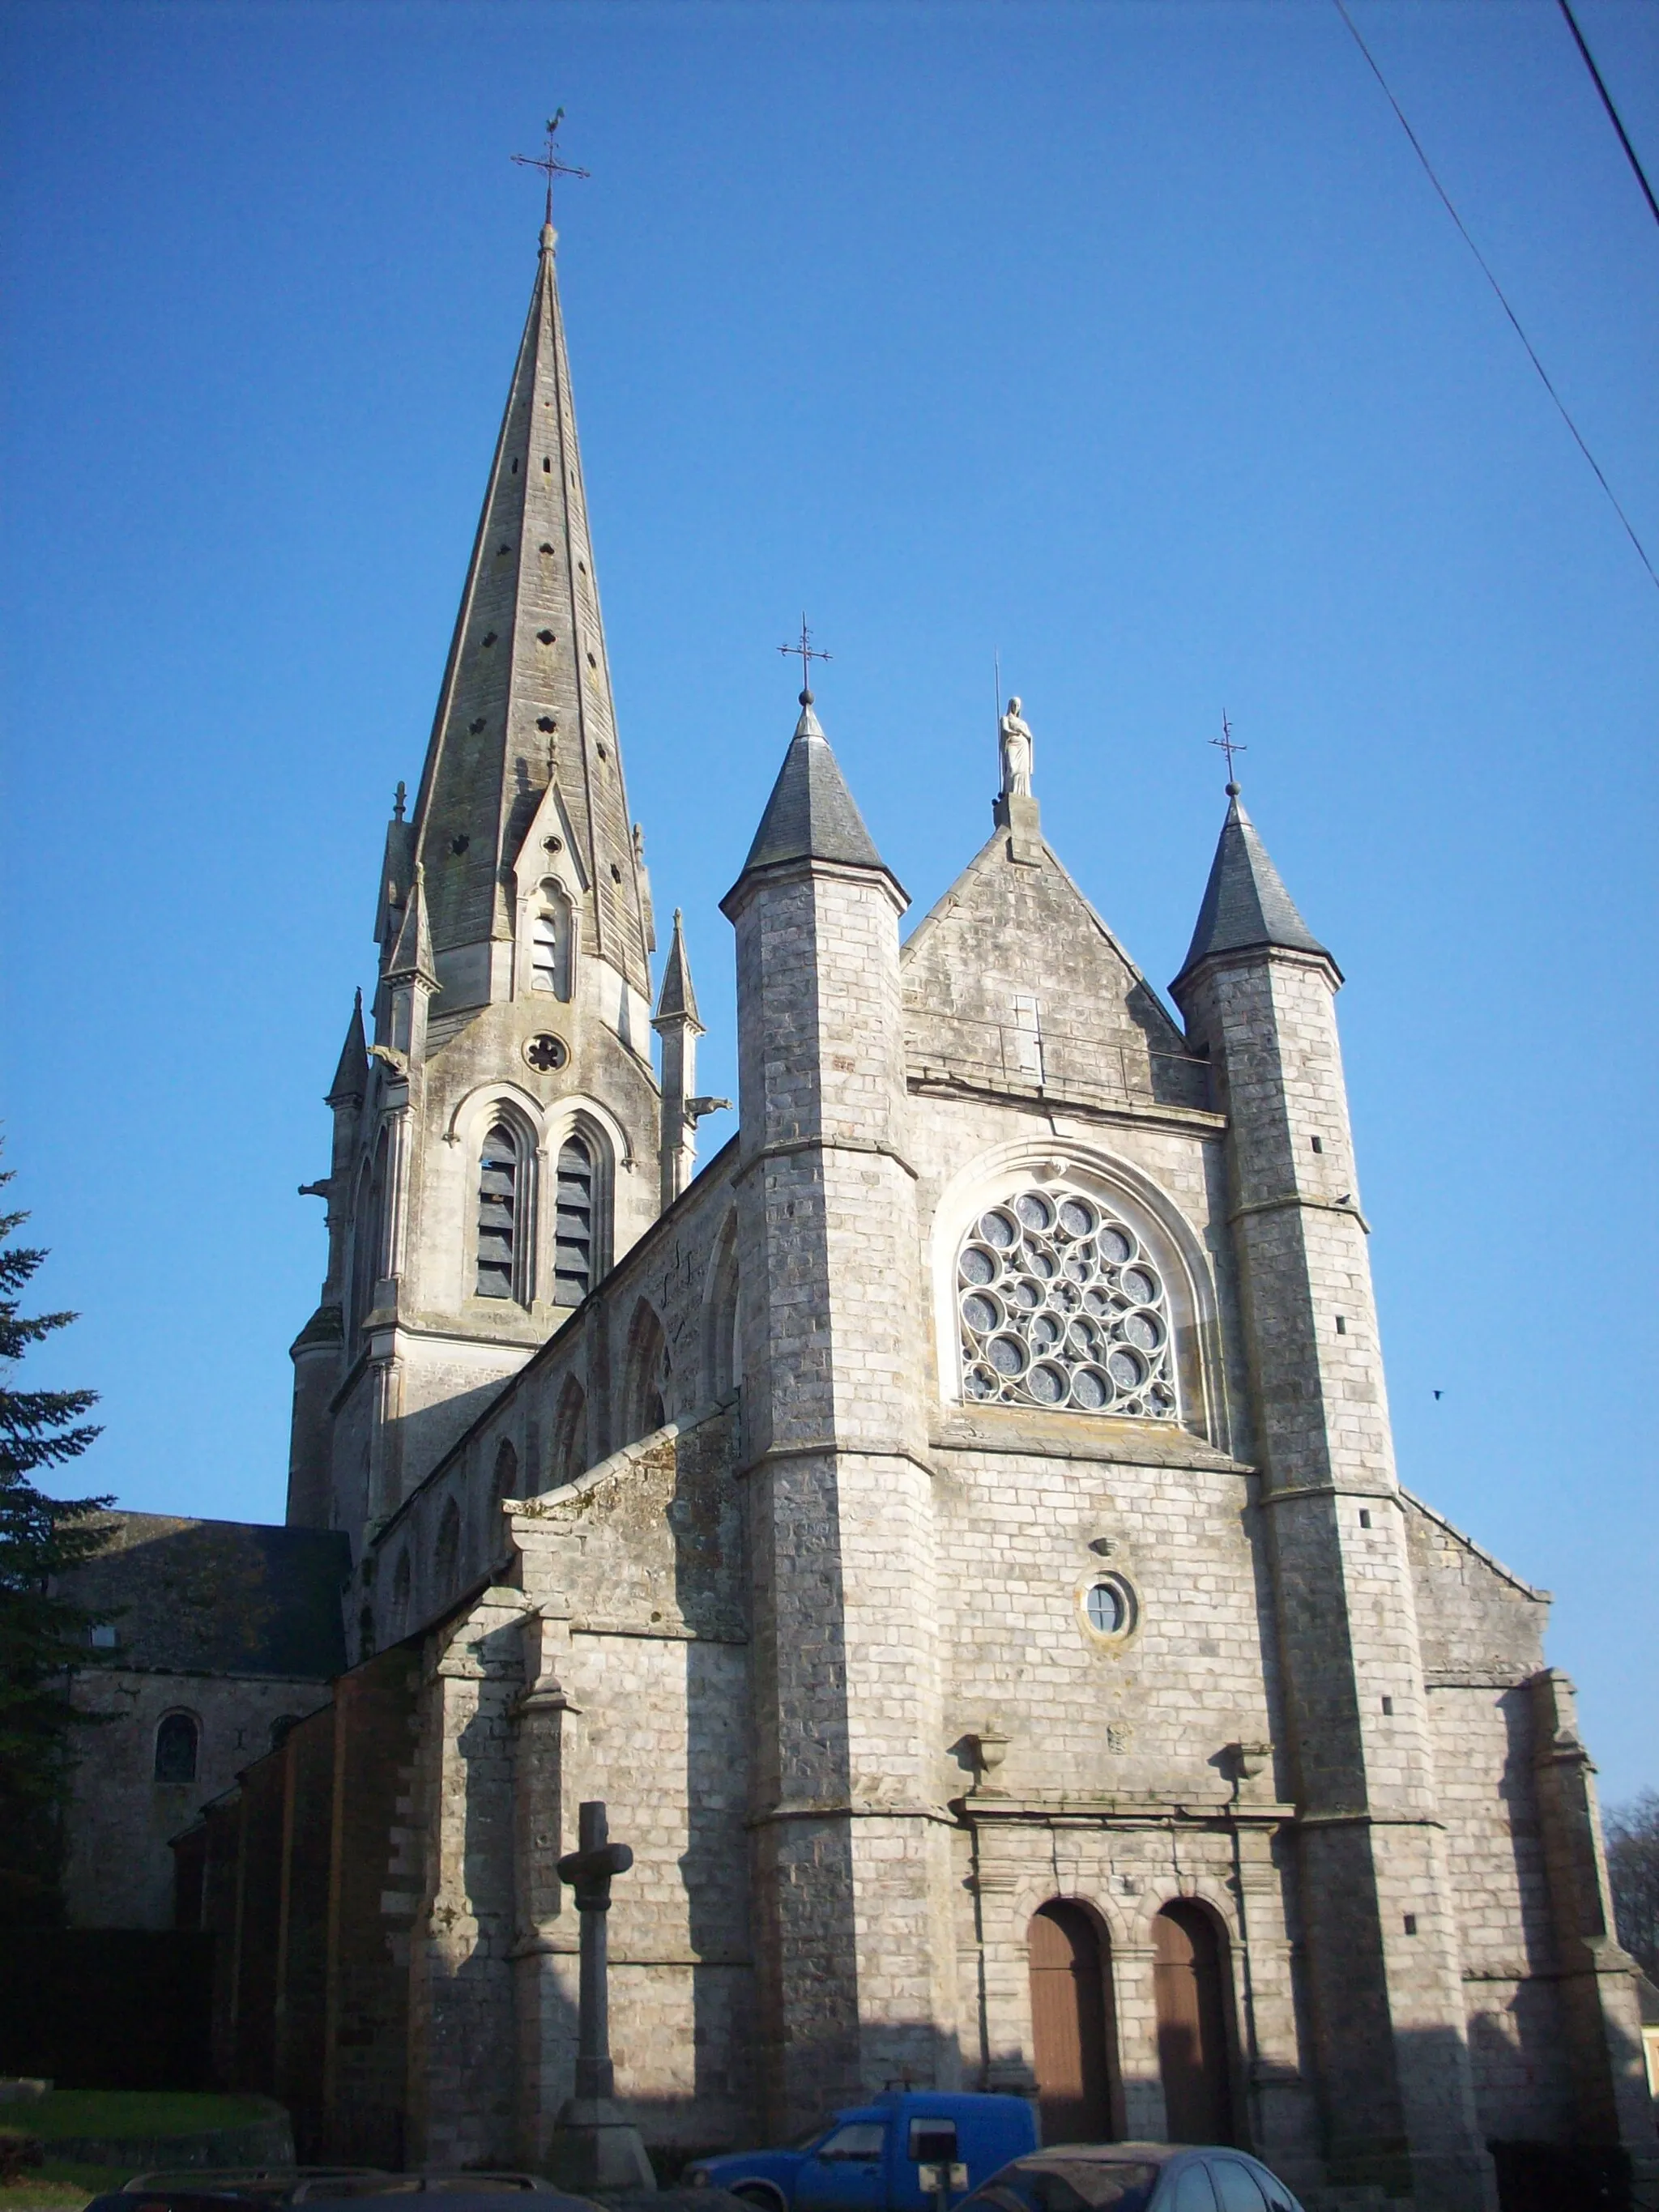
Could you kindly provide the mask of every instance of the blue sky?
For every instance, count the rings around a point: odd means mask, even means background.
[[[562,101],[568,155],[594,173],[562,196],[561,271],[626,765],[662,911],[683,905],[708,1036],[702,1087],[732,1091],[731,937],[719,913],[791,728],[798,678],[773,650],[805,608],[835,659],[817,678],[822,714],[878,843],[923,911],[984,837],[994,780],[993,653],[1034,725],[1046,828],[1087,892],[1159,986],[1182,957],[1222,813],[1219,714],[1232,716],[1249,805],[1295,896],[1349,977],[1340,1006],[1404,1480],[1558,1601],[1551,1654],[1576,1676],[1609,1798],[1659,1783],[1652,1457],[1654,769],[1659,599],[1326,0],[1097,0],[1095,5],[41,5],[3,10],[8,990],[5,1115],[15,1192],[52,1252],[41,1296],[83,1315],[33,1370],[100,1388],[106,1430],[83,1475],[131,1506],[259,1518],[282,1512],[291,1340],[316,1299],[322,1210],[295,1188],[326,1168],[325,1089],[356,982],[368,981],[377,853],[393,783],[416,780],[535,258],[538,180],[507,162]],[[1364,33],[1658,562],[1659,239],[1551,0],[1352,0]],[[1651,171],[1659,166],[1659,9],[1642,0],[1581,0],[1581,21]]]

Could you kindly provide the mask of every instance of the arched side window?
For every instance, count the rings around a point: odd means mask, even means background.
[[[352,1324],[354,1332],[361,1328],[372,1308],[375,1289],[385,1267],[386,1186],[389,1156],[389,1132],[382,1127],[370,1162],[366,1162],[359,1178],[353,1220],[352,1298]]]
[[[1027,1184],[982,1211],[959,1246],[955,1290],[964,1397],[974,1401],[1173,1421],[1179,1413],[1168,1294],[1161,1269],[1139,1234],[1108,1202],[1078,1188]]]
[[[707,1394],[714,1400],[723,1398],[742,1382],[741,1349],[738,1331],[738,1281],[735,1217],[729,1219],[717,1248],[705,1310],[704,1364]]]
[[[493,1475],[493,1496],[497,1503],[516,1495],[519,1479],[519,1459],[516,1449],[509,1439],[501,1439],[495,1455]]]
[[[666,1419],[665,1406],[670,1366],[665,1339],[657,1314],[642,1300],[636,1310],[629,1336],[624,1391],[624,1442],[631,1442],[663,1426]]]
[[[481,1147],[478,1171],[475,1291],[477,1296],[528,1303],[530,1164],[529,1151],[514,1124],[502,1116],[493,1121]]]
[[[555,1304],[572,1307],[581,1303],[592,1287],[594,1271],[595,1163],[591,1145],[584,1136],[572,1134],[562,1146],[557,1158],[555,1238]]]
[[[550,879],[540,885],[540,908],[532,917],[531,930],[532,989],[568,1002],[572,995],[572,910],[568,897],[560,884]]]
[[[394,1642],[400,1637],[407,1627],[412,1595],[412,1570],[409,1553],[406,1549],[400,1553],[395,1571],[392,1595],[389,1633]]]
[[[154,1756],[154,1779],[159,1784],[173,1786],[192,1784],[197,1779],[200,1735],[199,1723],[193,1715],[182,1711],[173,1711],[164,1715],[156,1729]]]
[[[567,1378],[559,1402],[554,1432],[553,1459],[553,1487],[568,1484],[586,1470],[586,1404],[585,1390],[574,1376]]]
[[[375,1656],[377,1646],[376,1626],[372,1607],[367,1604],[361,1609],[358,1623],[358,1656],[360,1663]]]
[[[453,1595],[459,1579],[462,1532],[459,1507],[453,1498],[446,1504],[440,1523],[434,1559],[434,1593],[440,1604]]]

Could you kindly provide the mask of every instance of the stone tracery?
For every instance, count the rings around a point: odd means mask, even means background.
[[[1133,1228],[1097,1199],[1074,1188],[1042,1189],[1027,1187],[980,1214],[957,1254],[957,1291],[965,1398],[973,1401],[1171,1420],[1177,1415],[1168,1303],[1161,1271]]]

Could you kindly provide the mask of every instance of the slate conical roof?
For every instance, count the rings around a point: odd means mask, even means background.
[[[799,719],[738,879],[739,884],[756,872],[790,861],[810,858],[880,871],[897,884],[878,852],[814,711],[811,692],[802,693]]]
[[[684,945],[681,909],[675,908],[672,938],[653,1019],[654,1025],[684,1020],[702,1032]]]
[[[1172,988],[1177,988],[1201,961],[1213,955],[1259,947],[1279,946],[1332,957],[1302,919],[1238,797],[1237,787],[1229,786],[1230,803],[1188,955]]]
[[[584,941],[643,995],[648,994],[649,921],[627,805],[592,554],[555,260],[556,233],[544,227],[538,268],[425,763],[413,823],[416,855],[424,866],[432,940],[438,954],[511,934],[510,872],[542,794],[556,772],[586,879]]]
[[[367,1092],[367,1042],[363,1021],[362,991],[356,992],[354,1008],[332,1082],[324,1102],[331,1105],[355,1101],[361,1103]]]

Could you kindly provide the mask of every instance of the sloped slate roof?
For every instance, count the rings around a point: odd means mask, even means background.
[[[890,875],[875,847],[809,700],[803,701],[802,713],[738,880],[760,869],[805,857],[879,870]]]
[[[341,1532],[118,1511],[101,1516],[109,1528],[109,1548],[58,1581],[60,1592],[84,1607],[113,1613],[118,1644],[108,1658],[117,1667],[203,1674],[331,1679],[346,1668],[339,1589],[349,1569],[349,1541]]]
[[[1279,946],[1332,957],[1304,923],[1234,791],[1214,857],[1191,945],[1176,981],[1177,985],[1205,958],[1218,953],[1263,946]]]

